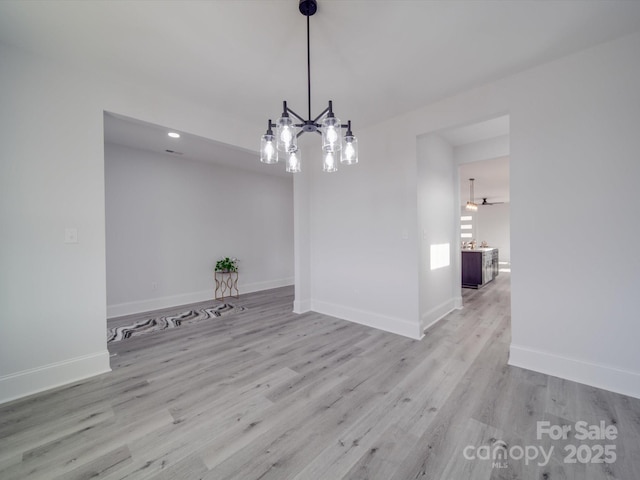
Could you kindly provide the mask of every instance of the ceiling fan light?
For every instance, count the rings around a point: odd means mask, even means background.
[[[469,200],[466,204],[465,209],[468,211],[477,211],[478,209],[478,205],[470,201]]]

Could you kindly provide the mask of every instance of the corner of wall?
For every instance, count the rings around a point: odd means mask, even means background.
[[[294,300],[293,307],[293,313],[300,314],[305,313],[311,311],[311,300],[307,299],[305,300]]]
[[[457,298],[453,298],[445,302],[422,314],[421,319],[421,324],[423,332],[443,319],[453,310],[461,308],[462,298],[459,296],[459,304]]]
[[[424,336],[418,321],[414,322],[405,319],[386,316],[377,314],[373,312],[361,310],[316,300],[311,300],[311,310],[320,313],[381,330],[414,339],[419,340]]]
[[[453,298],[453,308],[459,310],[463,308],[463,301],[462,296],[457,296]]]

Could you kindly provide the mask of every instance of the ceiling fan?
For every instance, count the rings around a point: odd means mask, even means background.
[[[489,206],[498,204],[502,204],[506,202],[489,202],[488,203],[487,198],[482,198],[482,203],[479,205],[484,206]]]

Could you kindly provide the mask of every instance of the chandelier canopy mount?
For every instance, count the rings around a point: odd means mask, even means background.
[[[317,0],[300,0],[299,5],[299,9],[300,13],[308,17],[314,15],[317,10]]]

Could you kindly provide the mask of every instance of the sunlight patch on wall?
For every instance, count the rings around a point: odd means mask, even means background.
[[[434,244],[430,246],[430,266],[431,270],[445,267],[450,265],[450,243],[444,244]]]

